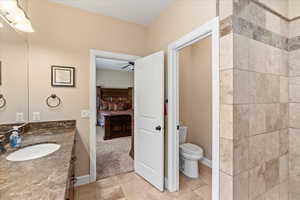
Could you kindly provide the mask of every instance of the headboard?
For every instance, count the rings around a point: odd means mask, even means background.
[[[127,100],[129,97],[129,88],[124,89],[112,88],[101,88],[101,90],[100,99],[108,101],[117,101],[117,100],[126,98]]]
[[[99,86],[97,86],[97,108],[99,105],[101,100],[108,102],[120,102],[125,101],[132,105],[132,88],[102,88]]]

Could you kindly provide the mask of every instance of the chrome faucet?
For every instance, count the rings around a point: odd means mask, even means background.
[[[21,128],[25,127],[28,123],[24,123],[18,126],[15,126],[15,127],[19,132]],[[11,132],[13,129],[10,130],[10,131]]]

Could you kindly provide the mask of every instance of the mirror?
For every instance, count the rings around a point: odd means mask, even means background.
[[[28,121],[28,54],[28,44],[25,36],[21,33],[17,32],[11,27],[0,17],[0,60],[1,64],[0,71],[0,124],[7,124],[20,123]]]

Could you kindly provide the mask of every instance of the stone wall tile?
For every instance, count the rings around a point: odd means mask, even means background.
[[[291,128],[300,128],[300,103],[290,103],[289,106],[289,120],[290,124],[289,124]]]
[[[237,140],[241,140],[247,138],[249,135],[249,105],[245,104],[243,105],[234,105],[233,110],[233,123],[234,139]]]
[[[233,104],[233,70],[222,70],[220,73],[220,80],[221,78],[220,85],[220,89],[221,103],[226,104]]]
[[[264,134],[260,135],[252,136],[249,138],[249,160],[248,167],[251,168],[258,166],[263,164],[265,160],[265,148],[266,138]]]
[[[289,78],[287,77],[281,76],[280,79],[280,102],[283,103],[287,103],[289,100]]]
[[[290,77],[289,82],[289,98],[290,102],[297,103],[295,102],[299,102],[300,104],[300,77]]]
[[[220,39],[220,68],[223,69],[228,69],[233,68],[233,33],[232,33],[225,36]]]
[[[249,198],[250,200],[254,200],[265,193],[266,191],[266,184],[264,175],[265,173],[265,165],[261,165],[254,168],[249,171]]]
[[[264,147],[265,149],[264,160],[267,161],[269,161],[278,158],[280,153],[279,152],[280,139],[279,136],[279,131],[275,131],[277,132],[273,132],[265,134],[264,133],[265,137],[265,143]]]
[[[234,139],[233,124],[233,105],[228,105],[222,104],[220,107],[220,137],[228,139]]]
[[[233,175],[233,140],[221,138],[220,141],[220,167],[221,171],[222,171],[230,175]]]

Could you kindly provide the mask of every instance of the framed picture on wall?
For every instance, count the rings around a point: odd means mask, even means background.
[[[74,67],[56,66],[51,66],[51,85],[54,87],[75,87],[75,69]]]

